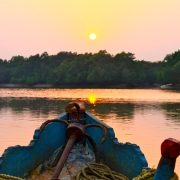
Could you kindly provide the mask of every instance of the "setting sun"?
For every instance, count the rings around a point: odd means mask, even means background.
[[[96,38],[96,34],[92,33],[89,35],[89,36],[91,40],[97,39]]]

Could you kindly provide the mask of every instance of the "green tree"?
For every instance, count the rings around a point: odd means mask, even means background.
[[[172,77],[172,83],[176,84],[180,84],[180,61],[174,65],[172,69],[172,72],[170,77]]]

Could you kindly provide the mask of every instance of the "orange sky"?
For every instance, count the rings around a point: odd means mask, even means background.
[[[12,56],[19,55],[27,57],[38,53],[41,54],[46,51],[50,54],[56,54],[61,51],[70,51],[79,53],[92,52],[94,53],[100,50],[106,50],[111,54],[116,54],[123,51],[127,52],[131,52],[135,54],[136,59],[140,60],[153,61],[163,60],[166,54],[172,53],[180,48],[180,0],[0,0],[0,58],[9,60]],[[97,36],[96,40],[93,41],[89,39],[89,33],[94,32]]]

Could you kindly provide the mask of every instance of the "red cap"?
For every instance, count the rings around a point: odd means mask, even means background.
[[[180,154],[180,141],[177,140],[172,138],[169,138],[165,140],[161,145],[161,153],[164,158],[171,158],[169,159],[177,158]]]

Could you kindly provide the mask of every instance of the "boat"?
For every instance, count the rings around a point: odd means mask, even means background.
[[[180,88],[180,84],[165,84],[163,85],[162,86],[161,84],[160,89],[171,90],[179,90]]]
[[[155,180],[169,180],[172,178],[179,179],[174,171],[176,160],[180,153],[180,143],[178,140],[171,138],[164,140],[161,145],[161,157],[157,169],[149,168],[147,161],[139,146],[129,142],[123,143],[119,142],[115,135],[114,130],[106,124],[99,120],[86,110],[82,102],[73,102],[68,104],[64,112],[54,119],[46,121],[41,125],[41,127],[35,130],[33,138],[28,146],[21,146],[19,145],[7,148],[0,158],[0,180],[3,176],[6,179],[14,179],[41,180],[40,175],[43,174],[45,179],[57,180],[60,179],[62,180],[67,179],[63,174],[67,175],[64,164],[69,162],[71,166],[77,159],[78,163],[73,167],[70,167],[74,174],[69,179],[83,179],[83,175],[87,179],[93,179],[84,175],[86,169],[89,176],[93,174],[93,176],[100,176],[101,172],[97,172],[99,167],[99,171],[103,171],[107,170],[101,179],[142,180],[148,177]],[[49,173],[51,177],[45,176],[45,172]],[[74,173],[74,169],[78,172]],[[94,173],[90,172],[91,169]]]

